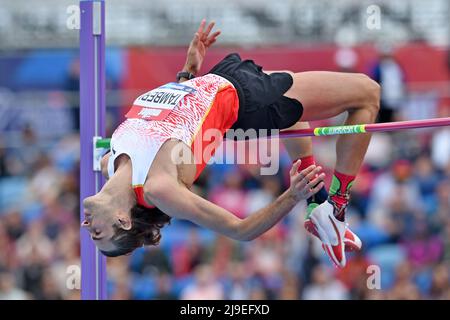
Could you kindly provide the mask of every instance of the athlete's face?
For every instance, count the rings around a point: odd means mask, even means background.
[[[114,229],[113,227],[116,223],[115,215],[113,213],[113,208],[109,208],[108,203],[102,203],[102,201],[94,196],[86,198],[83,202],[85,220],[81,224],[82,227],[87,229],[96,245],[101,251],[110,251],[115,249],[115,247],[111,240],[114,234]]]

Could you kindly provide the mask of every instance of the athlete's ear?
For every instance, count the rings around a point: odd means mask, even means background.
[[[130,217],[126,214],[119,213],[117,216],[118,227],[124,230],[130,230],[132,227],[132,223]]]

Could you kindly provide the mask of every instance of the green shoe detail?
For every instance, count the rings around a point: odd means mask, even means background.
[[[313,210],[314,209],[318,206],[320,205],[317,203],[311,202],[313,203],[310,203],[307,207],[306,211],[305,220],[309,219],[310,216]]]

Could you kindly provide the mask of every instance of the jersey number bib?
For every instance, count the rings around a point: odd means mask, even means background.
[[[163,121],[180,102],[186,95],[195,93],[197,91],[193,88],[179,83],[169,83],[141,95],[135,100],[132,107],[126,115],[127,118],[138,118],[146,120],[152,120]]]

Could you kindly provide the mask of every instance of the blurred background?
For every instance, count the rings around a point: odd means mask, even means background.
[[[184,221],[173,221],[164,231],[160,247],[138,250],[131,256],[108,260],[108,291],[110,299],[450,299],[450,127],[389,133],[374,134],[364,165],[354,185],[348,217],[351,226],[364,242],[362,253],[349,255],[349,265],[341,271],[333,268],[320,247],[303,229],[304,204],[300,203],[282,222],[253,242],[235,242]],[[207,0],[131,1],[107,0],[107,42],[106,61],[107,83],[107,130],[110,135],[137,94],[172,80],[184,63],[187,46],[201,19],[215,20],[222,34],[207,56],[202,71],[206,72],[227,53],[238,51],[245,58],[253,59],[267,70],[288,69],[295,71],[324,70],[366,73],[382,85],[380,122],[450,116],[450,4],[448,0],[413,0],[379,1],[342,0],[216,1]],[[79,299],[79,291],[69,278],[71,268],[79,266],[79,131],[77,2],[62,0],[0,0],[0,299]],[[242,218],[269,203],[287,187],[290,160],[281,149],[281,170],[277,176],[260,176],[258,166],[210,165],[200,178],[194,191]],[[314,138],[316,160],[329,172],[334,164],[334,138]],[[381,289],[368,289],[369,265],[379,266],[381,273]],[[330,125],[342,123],[342,117],[312,125]]]

